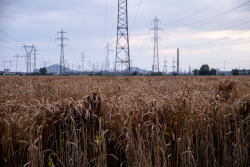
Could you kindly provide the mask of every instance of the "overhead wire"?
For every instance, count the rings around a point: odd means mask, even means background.
[[[137,9],[136,14],[133,21],[132,26],[130,31],[132,32],[133,30],[134,25],[139,12],[140,7],[141,3],[141,0],[139,0],[139,3]]]
[[[0,47],[11,50],[16,51],[22,51],[20,50],[19,50],[12,48],[1,45],[0,46]]]
[[[230,38],[228,37],[224,37],[222,38],[221,38],[205,42],[194,45],[182,46],[178,46],[181,47],[195,47],[211,43],[219,41]],[[219,31],[222,31],[229,30],[229,29],[238,27],[246,24],[250,23],[250,21],[246,21],[248,22],[244,22],[233,26],[231,26],[225,29]],[[243,32],[241,32],[233,35],[231,36],[236,36],[244,33],[248,33],[245,31]]]
[[[166,24],[167,27],[169,25],[167,24],[171,24],[179,22],[183,20],[187,20],[185,19],[195,16],[209,8],[214,5],[220,1],[222,0],[215,0],[215,1],[205,7],[190,15],[184,17],[177,20]]]
[[[202,45],[199,46],[210,46],[223,44],[228,43],[230,43],[243,40],[249,39],[249,37],[245,37],[247,38],[242,38],[234,40],[222,42],[212,44]]]
[[[16,25],[18,25],[28,30],[29,34],[31,32],[35,35],[42,37],[44,37],[44,35],[42,34],[37,34],[35,31],[34,33],[32,29],[27,27],[28,26],[21,25],[23,24],[18,23],[10,17],[4,13],[4,12],[0,10],[0,15],[1,13],[4,17],[5,15],[5,18],[7,18]],[[14,31],[16,31],[15,29]]]
[[[139,0],[139,1],[136,12],[135,16],[133,20],[132,25],[130,29],[130,34],[132,34],[132,33],[134,29],[133,30],[135,22],[138,15],[141,4],[141,0]],[[134,39],[130,42],[133,43]],[[132,52],[132,49],[131,50]],[[131,60],[132,60],[132,59],[131,58]]]
[[[199,25],[192,28],[192,30],[187,30],[179,33],[177,34],[182,34],[188,32],[195,31],[193,30],[201,27],[214,21],[221,18],[221,17],[225,17],[224,16],[231,13],[239,8],[240,8],[246,5],[250,2],[250,0],[236,7],[226,11],[218,14],[216,15],[205,19],[197,22],[195,24],[199,23],[203,23]],[[192,24],[185,24],[187,25],[183,25],[183,26],[190,25]]]
[[[24,44],[12,36],[7,33],[1,29],[0,30],[0,31],[6,35],[10,38],[14,40],[22,45],[24,45]]]
[[[107,42],[107,25],[108,17],[107,19],[108,15],[108,11],[107,0],[106,1],[106,7],[105,11],[106,9],[105,14],[105,46]]]

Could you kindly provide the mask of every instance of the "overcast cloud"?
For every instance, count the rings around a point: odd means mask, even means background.
[[[151,70],[153,58],[153,32],[148,30],[154,26],[150,22],[156,15],[161,21],[161,27],[164,32],[159,32],[161,39],[159,43],[160,71],[162,68],[165,56],[168,62],[168,71],[172,71],[172,63],[173,59],[176,55],[176,49],[180,47],[181,61],[180,67],[184,70],[188,70],[189,65],[193,68],[198,68],[203,64],[208,64],[214,68],[220,68],[224,71],[224,59],[226,62],[226,70],[230,70],[233,68],[250,68],[250,1],[246,0],[169,0],[128,0],[130,45],[131,53],[132,65],[144,69]],[[16,60],[13,56],[17,54],[24,55],[25,51],[21,48],[22,44],[37,46],[39,56],[37,66],[40,67],[44,65],[43,61],[52,64],[59,64],[60,53],[59,42],[54,40],[58,37],[57,33],[62,28],[67,32],[66,37],[70,38],[65,49],[65,58],[70,67],[80,65],[80,53],[85,52],[85,69],[89,69],[89,62],[101,65],[105,58],[105,45],[107,41],[112,45],[112,49],[115,50],[118,0],[107,0],[107,28],[105,32],[106,14],[106,0],[0,0],[0,38],[0,71],[4,68],[4,61],[13,60],[12,67],[14,71]],[[24,58],[19,62],[19,69],[25,71],[25,63]],[[115,57],[115,51],[110,55],[110,61],[113,62]],[[7,61],[5,67],[9,67]]]

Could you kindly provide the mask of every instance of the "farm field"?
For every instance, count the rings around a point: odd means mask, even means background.
[[[0,81],[0,166],[5,167],[22,166],[31,167],[46,166],[83,167],[109,167],[113,166],[128,167],[145,167],[178,166],[186,167],[195,166],[232,166],[245,167],[250,166],[250,77],[194,77],[190,76],[184,77],[63,77],[59,76],[53,77],[37,77],[3,76]]]

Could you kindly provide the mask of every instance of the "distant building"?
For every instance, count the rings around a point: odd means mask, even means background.
[[[4,72],[5,74],[9,74],[10,73],[10,69],[4,69]]]
[[[35,73],[39,72],[39,69],[34,69],[33,72]]]
[[[247,75],[250,69],[241,69],[243,70],[239,70],[239,75]]]

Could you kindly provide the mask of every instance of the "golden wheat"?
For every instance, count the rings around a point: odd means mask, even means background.
[[[95,166],[99,167],[118,166],[138,167],[169,166],[246,166],[250,166],[250,150],[249,146],[250,136],[250,77],[122,77],[12,77],[0,77],[0,166],[6,167],[19,166],[33,167],[42,166],[77,166]]]

